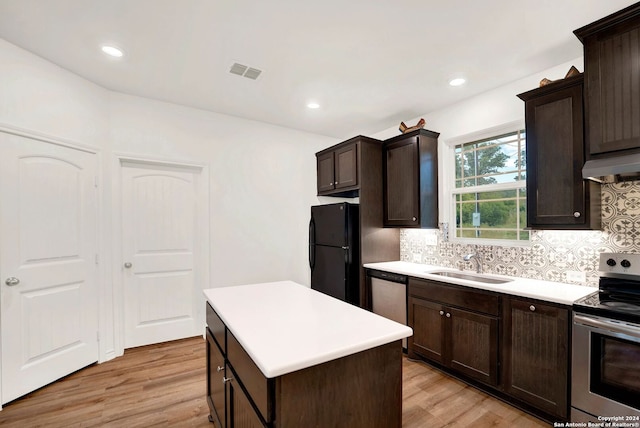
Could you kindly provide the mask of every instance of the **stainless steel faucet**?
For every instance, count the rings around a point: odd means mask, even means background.
[[[467,262],[473,259],[476,261],[476,272],[478,273],[482,273],[482,265],[481,258],[476,253],[472,253],[464,256],[463,259],[466,263]]]

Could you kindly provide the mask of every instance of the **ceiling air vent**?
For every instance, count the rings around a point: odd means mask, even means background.
[[[258,78],[262,71],[258,69],[253,68],[250,68],[244,73],[244,77],[249,78],[254,80]]]
[[[231,67],[229,71],[230,73],[248,78],[254,80],[256,80],[262,72],[261,70],[237,63],[234,63]]]

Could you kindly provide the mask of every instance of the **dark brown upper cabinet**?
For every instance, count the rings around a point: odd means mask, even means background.
[[[526,138],[527,226],[538,229],[599,229],[601,221],[600,186],[595,182],[582,179],[582,168],[585,161],[585,150],[583,130],[583,75],[579,74],[518,95],[525,103]]]
[[[357,191],[359,187],[358,174],[359,165],[358,161],[359,141],[357,137],[317,153],[317,187],[318,195],[328,195],[352,197],[357,196]]]
[[[384,191],[384,227],[411,227],[438,228],[438,164],[437,147],[439,133],[422,129],[394,137],[385,141],[383,145]]]
[[[587,158],[602,158],[620,155],[620,151],[627,153],[640,152],[640,2],[579,29],[574,32],[584,45],[585,77],[585,106]]]

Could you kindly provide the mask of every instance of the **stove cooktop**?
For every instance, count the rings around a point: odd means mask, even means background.
[[[640,254],[614,253],[601,253],[600,258],[599,270],[600,274],[599,290],[575,302],[573,306],[574,311],[640,324]]]
[[[574,311],[591,314],[633,323],[640,324],[640,296],[599,290],[575,302],[573,306]]]

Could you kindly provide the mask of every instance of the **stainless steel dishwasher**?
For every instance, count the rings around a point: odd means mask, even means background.
[[[367,270],[367,276],[369,276],[371,287],[371,308],[372,312],[384,317],[402,324],[407,325],[407,276],[399,274],[373,270]],[[407,339],[405,338],[402,346],[406,351],[407,345]]]

